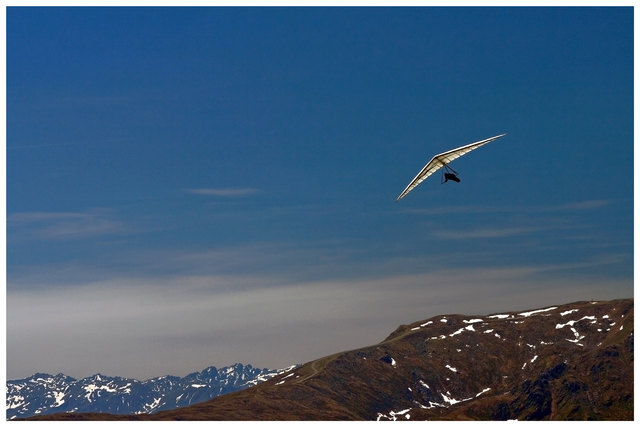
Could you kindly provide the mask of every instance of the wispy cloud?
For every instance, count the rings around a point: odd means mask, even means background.
[[[591,201],[586,201],[564,204],[553,206],[549,206],[541,208],[542,211],[580,211],[597,209],[606,206],[610,204],[610,201],[604,200],[589,200]]]
[[[608,200],[589,200],[585,201],[555,205],[533,206],[507,206],[483,205],[436,206],[425,208],[410,208],[398,210],[401,213],[423,215],[434,215],[472,214],[487,213],[495,214],[500,213],[534,213],[580,211],[595,210],[611,204],[612,202]]]
[[[471,239],[496,238],[504,238],[527,234],[539,231],[543,229],[539,227],[512,227],[496,228],[488,227],[466,230],[436,230],[432,232],[433,236],[440,239],[452,240]]]
[[[228,197],[241,197],[250,195],[254,194],[258,192],[258,190],[254,188],[196,188],[194,189],[187,189],[185,190],[187,193],[201,195],[209,196]]]
[[[88,217],[88,214],[76,212],[24,212],[20,213],[11,214],[7,219],[9,223],[23,223],[44,222],[51,221],[83,219]]]
[[[434,215],[468,214],[487,213],[502,213],[513,212],[513,208],[490,206],[466,205],[460,206],[437,206],[425,208],[409,208],[400,210],[401,213],[423,215]]]
[[[32,237],[47,238],[84,238],[121,232],[125,229],[121,222],[107,218],[105,210],[97,210],[88,212],[29,212],[17,213],[7,216],[7,223],[11,230],[20,232],[24,235]]]

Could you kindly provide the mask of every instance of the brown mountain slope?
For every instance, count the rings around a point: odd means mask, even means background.
[[[633,299],[605,302],[580,302],[535,310],[484,316],[443,315],[400,327],[381,343],[368,347],[336,354],[312,361],[257,386],[186,408],[138,417],[120,417],[92,414],[66,414],[36,419],[112,419],[197,420],[374,420],[378,419],[417,420],[633,420]]]

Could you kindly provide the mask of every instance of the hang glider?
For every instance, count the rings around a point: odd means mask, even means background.
[[[428,177],[438,170],[444,167],[445,171],[443,175],[443,183],[449,180],[460,182],[460,180],[457,176],[457,172],[452,169],[448,164],[452,161],[460,157],[477,148],[503,136],[507,134],[502,134],[490,138],[479,141],[451,150],[438,154],[431,159],[416,176],[398,197],[397,202],[401,199]]]

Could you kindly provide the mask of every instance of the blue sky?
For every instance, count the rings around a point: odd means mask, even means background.
[[[276,369],[382,340],[398,325],[449,312],[479,314],[590,299],[633,297],[633,8],[22,8],[7,9],[7,376],[17,378],[43,371],[81,377],[96,373],[144,378],[166,374],[181,375],[210,366],[240,362]],[[463,182],[441,185],[436,173],[399,202],[394,199],[434,154],[502,133],[507,135],[452,163]]]

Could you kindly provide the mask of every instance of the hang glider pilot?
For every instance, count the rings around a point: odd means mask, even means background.
[[[442,182],[446,182],[450,180],[460,183],[460,180],[454,173],[446,172],[444,174],[444,181]]]

